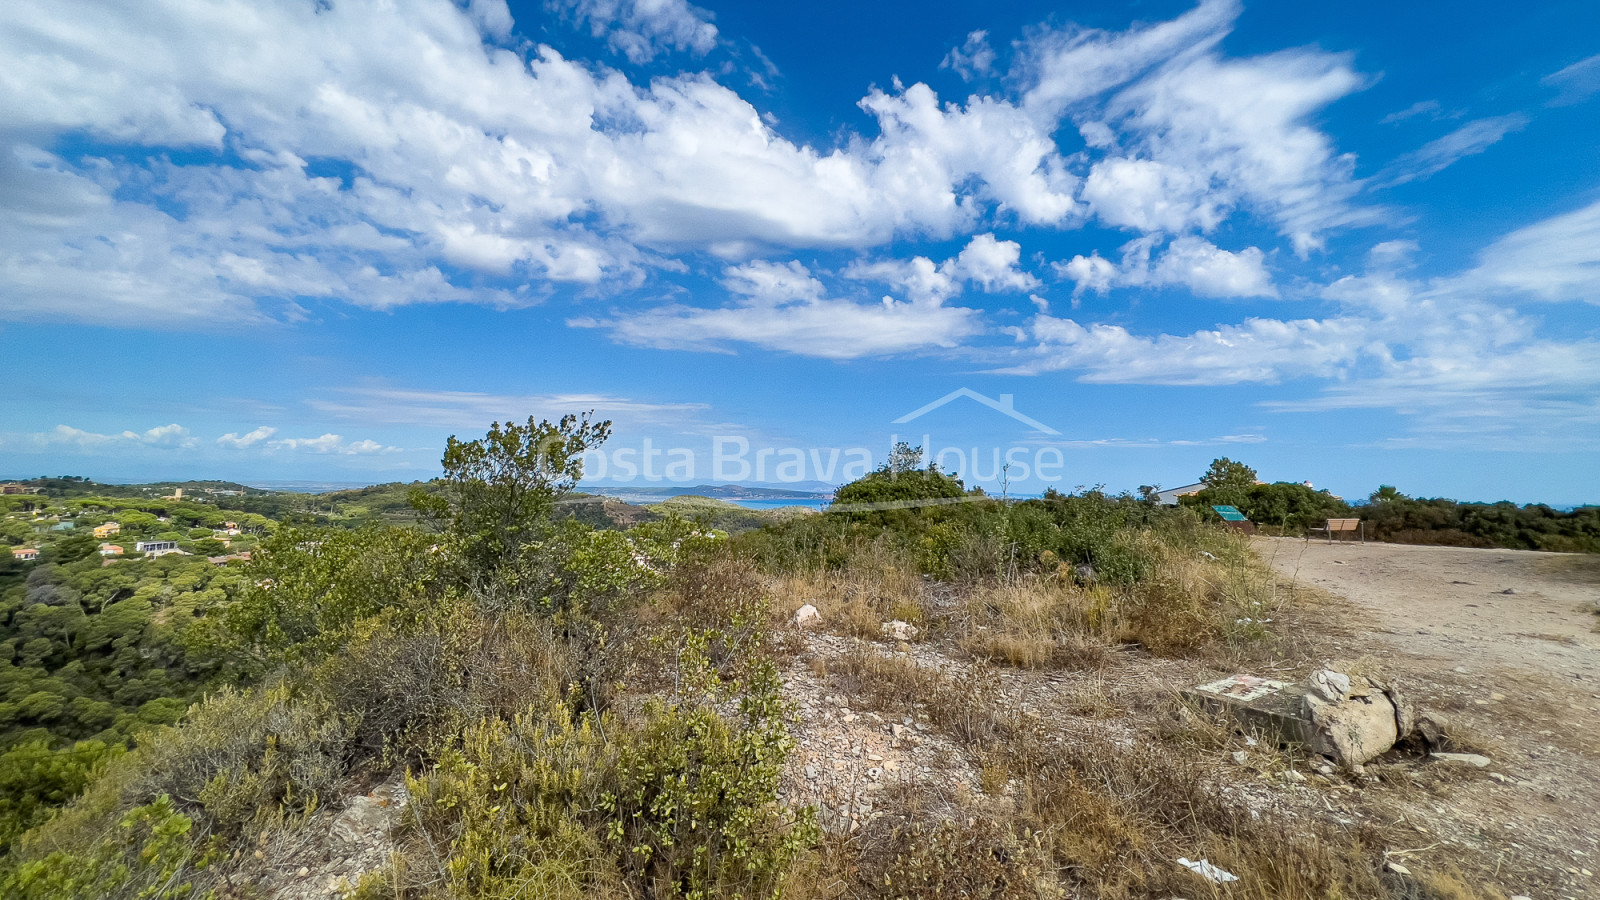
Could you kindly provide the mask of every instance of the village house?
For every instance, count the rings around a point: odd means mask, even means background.
[[[116,522],[108,522],[98,526],[93,529],[94,536],[98,538],[106,538],[120,533],[121,525]]]
[[[39,555],[39,549],[28,547],[12,547],[11,552],[14,559],[25,561],[33,561],[38,559]]]
[[[29,489],[24,485],[13,482],[0,484],[0,494],[8,495],[29,493]]]
[[[1202,482],[1159,491],[1156,495],[1158,504],[1165,506],[1177,506],[1180,497],[1193,495],[1205,488],[1206,484]]]
[[[120,556],[126,552],[122,546],[108,543],[102,543],[99,548],[100,555],[104,557]]]
[[[182,552],[178,548],[177,541],[141,541],[135,543],[135,550],[153,557]]]

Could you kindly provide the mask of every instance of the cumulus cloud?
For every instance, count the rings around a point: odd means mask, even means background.
[[[142,432],[127,430],[117,433],[97,433],[62,424],[50,431],[27,435],[22,443],[38,449],[47,449],[51,447],[74,447],[82,449],[107,449],[117,447],[142,447],[160,449],[187,449],[196,445],[187,428],[176,424],[155,427]]]
[[[1318,109],[1362,84],[1344,56],[1307,49],[1236,60],[1218,46],[1241,10],[1233,0],[1209,0],[1174,20],[1112,32],[1066,26],[1034,29],[999,91],[943,100],[924,83],[870,90],[859,104],[877,122],[875,135],[844,133],[826,148],[787,140],[754,105],[707,73],[679,73],[637,82],[619,70],[567,58],[549,45],[517,45],[510,14],[501,0],[351,0],[335,3],[158,0],[110,10],[78,0],[21,0],[0,6],[0,208],[0,273],[10,318],[77,318],[142,326],[301,317],[308,302],[341,302],[379,309],[424,302],[473,302],[508,308],[536,303],[563,286],[614,297],[683,268],[673,254],[704,250],[734,262],[802,247],[876,247],[900,238],[945,240],[1002,226],[1076,227],[1091,211],[1109,224],[1146,231],[1208,230],[1241,209],[1274,219],[1303,251],[1327,231],[1371,216],[1351,203],[1350,160],[1308,122]],[[680,0],[552,0],[637,63],[668,49],[703,54],[719,39],[707,14]],[[975,32],[947,64],[976,74],[997,64],[986,36]],[[115,146],[116,152],[52,153],[66,132]],[[1070,122],[1091,146],[1086,157],[1068,156],[1055,137]]]
[[[725,269],[723,286],[739,300],[723,308],[703,308],[674,304],[606,319],[574,319],[570,325],[607,329],[618,340],[637,345],[677,349],[725,349],[729,343],[746,344],[801,355],[840,360],[953,347],[980,329],[974,309],[945,306],[940,298],[901,301],[885,296],[879,304],[829,297],[823,284],[804,266],[794,261],[784,264],[758,261]]]
[[[1205,231],[1213,228],[1224,218],[1226,199],[1214,191],[1205,173],[1155,161],[1115,157],[1100,161],[1093,166],[1084,184],[1082,195],[1096,216],[1105,223],[1146,232],[1163,231],[1175,233],[1194,227]]]
[[[358,455],[372,455],[399,452],[401,447],[387,446],[369,439],[348,442],[340,435],[333,433],[326,433],[316,438],[288,438],[269,441],[265,446],[270,450],[302,451],[319,454]]]
[[[1211,385],[1277,381],[1312,374],[1326,375],[1353,362],[1367,334],[1366,323],[1350,319],[1284,321],[1253,318],[1237,325],[1225,325],[1184,335],[1137,336],[1122,326],[1103,324],[1083,325],[1073,320],[1042,315],[1035,317],[1028,332],[1034,343],[1031,360],[995,370],[1007,374],[1034,374],[1065,370],[1082,370],[1080,380],[1092,383],[1131,383],[1189,385]]]
[[[275,427],[261,426],[243,435],[231,432],[223,435],[217,439],[217,443],[222,446],[238,449],[246,448],[272,437],[278,431]]]
[[[1469,434],[1477,446],[1510,446],[1549,434],[1549,447],[1561,446],[1572,425],[1600,426],[1600,340],[1584,334],[1545,336],[1539,321],[1500,301],[1508,297],[1555,301],[1590,301],[1600,294],[1600,202],[1512,232],[1483,249],[1475,266],[1448,277],[1414,278],[1403,275],[1419,246],[1410,240],[1385,241],[1372,248],[1367,273],[1342,277],[1322,289],[1322,298],[1338,310],[1325,318],[1285,320],[1254,317],[1188,333],[1144,333],[1120,324],[1086,323],[1041,313],[1018,333],[1018,346],[995,356],[997,371],[1020,374],[1072,371],[1084,382],[1213,385],[1310,379],[1323,384],[1315,396],[1267,404],[1280,412],[1380,407],[1410,415],[1418,432],[1446,442]],[[1123,269],[1104,259],[1080,256],[1061,267],[1085,289],[1116,282]]]
[[[920,256],[907,260],[885,260],[855,263],[844,271],[851,279],[886,283],[901,290],[912,301],[942,301],[961,293],[964,284],[975,284],[987,293],[1026,292],[1041,287],[1038,279],[1020,268],[1021,246],[1017,241],[1000,241],[992,233],[974,236],[957,255],[937,264],[927,257]]]
[[[1186,236],[1175,239],[1152,262],[1152,252],[1158,241],[1156,237],[1139,238],[1124,245],[1121,263],[1115,264],[1094,253],[1087,257],[1079,255],[1067,262],[1053,264],[1058,274],[1075,282],[1075,296],[1089,291],[1102,295],[1114,287],[1185,287],[1197,296],[1219,298],[1242,297],[1276,297],[1278,293],[1265,266],[1265,253],[1253,246],[1237,252],[1223,250],[1201,237]]]
[[[633,63],[646,63],[662,52],[672,50],[704,55],[716,47],[719,30],[710,22],[711,14],[682,0],[551,0],[551,8],[566,10],[588,25],[595,37],[606,39],[611,48],[623,54]]]

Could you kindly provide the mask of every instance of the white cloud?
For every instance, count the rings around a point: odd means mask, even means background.
[[[1544,301],[1581,301],[1600,305],[1600,200],[1582,208],[1541,221],[1513,232],[1493,242],[1479,254],[1477,266],[1458,277],[1444,282],[1448,289],[1457,293],[1478,292],[1521,295]]]
[[[1037,289],[1041,284],[1037,279],[1019,268],[1021,248],[1017,241],[999,241],[991,234],[975,235],[952,261],[947,262],[956,276],[981,286],[985,292],[1024,292]]]
[[[1574,63],[1541,79],[1541,83],[1558,91],[1557,96],[1549,102],[1553,106],[1561,106],[1579,103],[1600,92],[1600,53]]]
[[[1224,218],[1227,202],[1202,173],[1154,161],[1115,157],[1096,162],[1085,182],[1082,195],[1097,217],[1108,224],[1150,232],[1156,231],[1179,232],[1191,227],[1210,230]]]
[[[961,47],[952,48],[940,64],[940,68],[953,70],[966,81],[991,74],[997,55],[987,40],[987,30],[976,30],[969,33]]]
[[[1436,99],[1418,101],[1405,109],[1388,114],[1381,119],[1379,124],[1394,124],[1425,115],[1436,119],[1442,110],[1441,104]]]
[[[1073,320],[1036,315],[1028,332],[1034,344],[1026,361],[996,369],[1000,373],[1027,374],[1079,369],[1083,382],[1188,385],[1217,385],[1250,382],[1274,383],[1284,379],[1309,375],[1331,376],[1354,361],[1367,337],[1367,323],[1356,319],[1304,320],[1286,321],[1252,318],[1238,325],[1225,325],[1184,335],[1138,336],[1121,326],[1102,324],[1083,325]]]
[[[242,449],[253,445],[273,436],[277,432],[276,428],[265,426],[261,426],[241,436],[233,432],[225,434],[217,439],[217,443],[221,446]]]
[[[1064,263],[1053,264],[1059,275],[1076,282],[1075,295],[1087,291],[1103,294],[1110,290],[1118,279],[1119,271],[1117,265],[1099,255],[1097,250],[1087,257],[1079,255]]]
[[[1525,127],[1530,120],[1526,114],[1514,113],[1503,116],[1481,119],[1470,122],[1442,137],[1429,142],[1418,149],[1395,160],[1373,179],[1375,187],[1390,187],[1428,178],[1464,158],[1482,153],[1508,135]]]
[[[617,340],[637,345],[678,349],[723,350],[728,343],[742,343],[801,355],[840,360],[953,347],[980,329],[975,310],[945,306],[940,299],[901,301],[886,296],[877,304],[827,297],[823,284],[798,262],[783,264],[758,261],[725,270],[723,285],[740,299],[731,306],[712,309],[673,304],[605,319],[574,319],[569,325],[607,329]]]
[[[118,447],[141,447],[159,449],[191,449],[196,443],[185,427],[175,424],[154,427],[143,432],[128,430],[117,433],[96,433],[63,424],[48,432],[35,433],[22,436],[22,444],[40,450],[56,447],[75,447],[81,449],[108,449]]]
[[[1419,248],[1409,240],[1387,241],[1372,248],[1368,273],[1343,277],[1323,288],[1323,298],[1339,310],[1326,318],[1285,321],[1260,317],[1185,334],[1139,334],[1125,326],[1038,315],[1021,334],[1017,348],[993,356],[998,371],[1026,374],[1073,370],[1085,382],[1214,385],[1306,379],[1324,384],[1317,396],[1267,403],[1274,410],[1392,409],[1411,418],[1410,445],[1565,449],[1600,445],[1588,436],[1600,422],[1600,338],[1578,330],[1558,336],[1543,335],[1541,322],[1500,301],[1504,298],[1594,301],[1600,290],[1600,202],[1514,231],[1484,248],[1475,267],[1453,276],[1418,279],[1399,275]],[[1122,270],[1097,257],[1080,257],[1062,267],[1086,288],[1118,279]]]
[[[623,54],[633,63],[647,63],[661,52],[672,50],[704,55],[716,47],[719,30],[709,21],[711,14],[682,0],[550,0],[551,8],[568,10],[580,20],[588,23],[594,36],[605,38],[612,49]]]
[[[1223,57],[1218,47],[1242,9],[1235,0],[1207,0],[1175,20],[1114,33],[1075,27],[1039,30],[1028,42],[1017,74],[1027,85],[1021,105],[1043,121],[1066,115],[1093,126],[1086,136],[1094,147],[1109,147],[1103,127],[1119,136],[1120,157],[1096,163],[1100,176],[1093,191],[1098,213],[1110,223],[1151,230],[1190,223],[1208,227],[1240,205],[1276,221],[1301,254],[1322,245],[1322,235],[1331,229],[1375,221],[1379,213],[1354,204],[1353,157],[1337,153],[1331,140],[1309,123],[1317,110],[1361,87],[1365,80],[1350,67],[1350,56],[1306,48],[1241,59]],[[1117,189],[1134,192],[1127,200],[1118,200]]]
[[[1182,284],[1201,297],[1276,297],[1277,292],[1264,265],[1264,253],[1258,248],[1250,247],[1237,252],[1223,250],[1201,238],[1189,236],[1175,239],[1150,271],[1150,283],[1160,285]]]
[[[1184,286],[1197,296],[1220,298],[1239,297],[1276,297],[1278,293],[1265,266],[1265,254],[1258,248],[1252,247],[1236,252],[1221,249],[1203,238],[1192,236],[1176,238],[1152,263],[1151,254],[1159,239],[1152,237],[1135,239],[1124,246],[1121,264],[1114,264],[1094,253],[1087,257],[1080,255],[1067,262],[1053,264],[1058,274],[1076,282],[1075,295],[1088,291],[1103,294],[1115,287],[1159,287]]]
[[[342,436],[334,433],[326,433],[316,438],[291,438],[272,440],[265,445],[268,450],[304,451],[319,454],[360,455],[372,455],[399,452],[402,448],[386,445],[367,439],[347,443]]]
[[[582,393],[524,394],[493,394],[478,392],[386,387],[356,387],[339,390],[340,399],[312,398],[307,404],[321,412],[364,424],[478,428],[488,421],[520,421],[532,416],[552,419],[572,412],[592,410],[600,417],[625,420],[631,425],[682,424],[706,411],[705,403],[654,403],[604,394]]]
[[[326,6],[293,0],[156,0],[110,10],[86,0],[17,0],[0,6],[0,144],[0,274],[10,318],[72,318],[139,326],[298,317],[312,300],[381,308],[424,302],[474,302],[506,307],[534,304],[561,285],[613,296],[682,266],[665,254],[706,250],[734,262],[794,247],[874,247],[899,238],[951,239],[1007,224],[1074,228],[1092,207],[1106,222],[1144,230],[1209,229],[1239,208],[1264,212],[1306,249],[1327,230],[1368,216],[1350,204],[1349,160],[1307,122],[1319,108],[1361,84],[1344,56],[1305,50],[1239,60],[1222,56],[1218,43],[1240,11],[1232,0],[1209,0],[1175,20],[1116,32],[1041,27],[1028,38],[1003,90],[945,103],[924,83],[871,91],[859,103],[877,122],[877,135],[843,133],[831,148],[786,140],[756,107],[708,74],[682,73],[639,83],[608,67],[568,59],[549,46],[516,46],[510,14],[500,0],[346,0]],[[561,5],[636,60],[669,48],[704,53],[718,40],[707,14],[680,0],[572,0]],[[120,144],[114,158],[46,153],[67,132]],[[1055,141],[1068,119],[1097,152],[1069,157]],[[995,65],[975,34],[958,59],[973,71]],[[173,156],[172,147],[204,147],[215,156]]]
[[[1058,224],[1079,211],[1073,195],[1080,179],[1070,172],[1051,135],[1055,122],[1041,123],[1007,100],[973,94],[965,104],[943,104],[929,86],[919,83],[892,94],[875,89],[858,104],[877,119],[881,134],[871,145],[880,197],[909,210],[932,202],[938,206],[922,225],[933,234],[947,233],[953,225],[971,221],[976,213],[973,199],[993,202],[1001,215],[1010,214],[1027,225]],[[962,185],[971,183],[970,196],[962,196]]]
[[[1014,241],[1000,241],[991,234],[981,234],[973,237],[957,255],[937,264],[927,257],[920,256],[907,260],[890,260],[857,263],[845,269],[844,276],[857,280],[882,282],[898,288],[912,301],[942,301],[959,294],[966,283],[978,285],[985,293],[1026,292],[1041,287],[1038,279],[1020,268],[1021,245]]]

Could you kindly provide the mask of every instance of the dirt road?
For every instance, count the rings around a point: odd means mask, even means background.
[[[1286,579],[1336,596],[1337,652],[1369,661],[1403,678],[1421,707],[1449,715],[1495,760],[1493,777],[1465,781],[1445,795],[1395,804],[1391,809],[1424,832],[1497,861],[1494,881],[1507,892],[1539,897],[1600,897],[1600,840],[1593,826],[1600,803],[1600,633],[1595,632],[1600,594],[1600,556],[1383,544],[1334,543],[1258,537],[1256,551]],[[1406,863],[1428,864],[1429,854],[1419,853]],[[1517,871],[1502,870],[1501,859]]]
[[[1514,670],[1582,683],[1584,697],[1600,690],[1600,616],[1600,556],[1369,543],[1360,544],[1263,538],[1257,540],[1260,555],[1291,580],[1321,588],[1355,603],[1364,614],[1366,629],[1382,642],[1408,654],[1471,669],[1479,667]]]

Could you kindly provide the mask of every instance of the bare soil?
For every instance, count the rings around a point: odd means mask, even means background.
[[[1442,795],[1400,803],[1425,820],[1422,827],[1475,852],[1516,864],[1516,876],[1495,880],[1508,893],[1550,897],[1600,897],[1600,832],[1600,632],[1600,557],[1589,555],[1270,538],[1257,538],[1256,552],[1287,580],[1330,593],[1329,649],[1402,676],[1420,706],[1446,713],[1494,760],[1489,777],[1469,778]]]
[[[851,636],[842,622],[825,619],[819,631],[786,630],[797,644],[784,678],[799,745],[785,778],[789,802],[818,804],[823,826],[851,842],[870,841],[887,820],[897,820],[896,791],[920,795],[920,817],[966,817],[1012,802],[1018,785],[992,769],[984,748],[929,720],[927,703],[887,709],[837,673],[853,653],[927,673],[946,690],[964,691],[975,673],[986,670],[997,688],[983,700],[1004,718],[1032,721],[1062,744],[1109,739],[1119,745],[1148,744],[1171,730],[1180,690],[1237,671],[1299,681],[1321,666],[1381,676],[1400,685],[1419,709],[1447,720],[1460,749],[1486,754],[1493,762],[1482,770],[1396,749],[1356,774],[1334,771],[1295,748],[1275,748],[1236,732],[1166,745],[1192,763],[1196,777],[1254,814],[1319,821],[1335,828],[1376,828],[1386,834],[1385,877],[1434,886],[1414,896],[1600,898],[1600,637],[1595,610],[1600,597],[1600,557],[1385,544],[1333,544],[1260,537],[1254,549],[1277,572],[1284,603],[1270,611],[1268,640],[1199,659],[1162,659],[1130,645],[1099,666],[1022,670],[977,666],[940,617],[964,601],[928,590],[929,628],[911,644]],[[845,871],[819,873],[815,896],[850,896]],[[1444,890],[1459,883],[1468,894]]]

